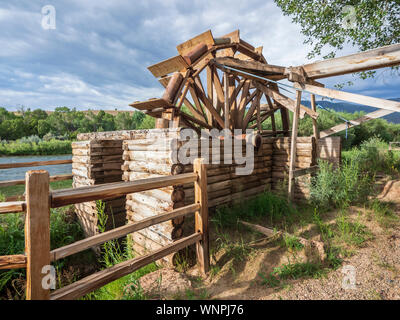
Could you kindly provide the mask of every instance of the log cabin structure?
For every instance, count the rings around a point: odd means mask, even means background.
[[[331,135],[370,120],[400,111],[400,103],[326,88],[318,79],[392,66],[400,65],[400,43],[343,57],[320,61],[299,66],[279,66],[268,63],[262,52],[263,47],[256,47],[241,39],[239,30],[217,38],[209,30],[177,46],[178,55],[153,65],[148,68],[165,89],[162,97],[129,104],[134,108],[156,118],[156,129],[79,134],[74,150],[74,186],[80,186],[115,181],[134,181],[142,178],[176,174],[193,171],[193,164],[183,164],[175,159],[181,145],[181,128],[190,128],[199,134],[199,145],[208,138],[201,135],[201,130],[224,129],[232,133],[233,139],[242,139],[243,149],[249,142],[255,146],[254,169],[249,176],[237,176],[234,169],[240,165],[234,162],[208,165],[208,206],[212,207],[244,199],[262,193],[265,189],[279,190],[286,182],[289,200],[302,199],[309,197],[308,182],[319,158],[340,164],[341,145],[340,138]],[[184,206],[195,198],[193,186],[183,185],[129,195],[124,199],[110,199],[107,209],[112,214],[114,202],[119,224],[123,214],[130,223]],[[316,95],[372,106],[380,109],[353,121],[319,132],[317,125]],[[186,233],[184,219],[177,219],[131,234],[137,250],[141,254],[177,240]],[[96,233],[95,203],[77,205],[78,215],[88,234]],[[313,125],[313,135],[309,137],[298,137],[299,118],[311,117]],[[287,80],[295,94],[295,99],[288,97],[280,80]],[[311,109],[301,104],[302,92],[310,93]],[[246,130],[253,130],[258,138],[258,143],[246,141]],[[272,130],[263,130],[263,122],[271,121]],[[281,117],[282,128],[278,128],[276,117]],[[234,136],[234,130],[240,130],[242,137]],[[210,147],[209,157],[215,151]],[[291,123],[289,113],[293,114]],[[120,209],[125,205],[125,211]]]

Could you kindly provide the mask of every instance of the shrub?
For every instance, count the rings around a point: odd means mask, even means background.
[[[325,161],[319,161],[319,167],[320,169],[316,176],[312,178],[310,188],[310,199],[313,204],[318,207],[327,209],[332,206],[337,207],[345,207],[353,203],[359,203],[365,201],[372,188],[371,179],[370,175],[361,171],[360,164],[358,161],[352,160],[342,162],[342,167],[333,168],[332,164],[328,163]]]

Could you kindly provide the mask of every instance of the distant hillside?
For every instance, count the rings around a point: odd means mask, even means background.
[[[77,111],[85,113],[87,113],[91,112],[96,115],[101,111],[103,111],[108,114],[115,116],[119,113],[124,112],[124,113],[128,113],[131,115],[133,115],[135,111],[135,110],[96,110],[77,110]],[[17,115],[21,116],[21,112],[19,111],[10,111]],[[55,112],[50,110],[49,110],[45,110],[46,113],[50,115],[51,114]]]
[[[378,109],[374,108],[350,103],[342,102],[332,102],[324,100],[325,101],[317,101],[317,103],[326,108],[329,108],[335,110],[335,111],[353,113],[359,111],[363,111],[367,113],[368,113],[372,112]],[[400,123],[400,113],[396,112],[392,114],[388,115],[382,118],[390,122],[398,124]],[[310,107],[310,102],[308,101],[302,101],[302,104],[306,106]],[[400,103],[400,98],[393,98],[388,100],[399,101]]]

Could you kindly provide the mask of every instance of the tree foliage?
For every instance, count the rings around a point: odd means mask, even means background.
[[[306,36],[305,43],[311,45],[313,49],[308,53],[308,58],[313,58],[321,54],[323,47],[332,50],[323,57],[328,58],[334,57],[339,50],[343,49],[346,44],[359,48],[362,51],[400,42],[400,0],[360,0],[356,1],[334,0],[329,1],[325,0],[274,0],[276,4],[280,7],[284,14],[292,17],[293,22],[301,26],[301,32]],[[374,74],[374,72],[369,72],[360,74],[363,78]],[[350,20],[350,24],[346,23]]]
[[[75,139],[78,133],[103,131],[124,130],[145,129],[154,127],[154,119],[136,110],[132,115],[128,112],[120,112],[115,115],[110,114],[103,111],[98,112],[97,114],[91,111],[85,112],[65,107],[56,108],[54,112],[48,113],[42,109],[28,110],[21,109],[18,113],[10,112],[5,109],[0,107],[0,140],[16,140],[21,138],[35,135],[41,137],[48,135],[55,137],[62,137],[66,139]]]

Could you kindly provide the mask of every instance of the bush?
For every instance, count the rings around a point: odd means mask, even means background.
[[[62,141],[53,139],[49,141],[44,141],[37,137],[39,139],[36,143],[35,138],[29,137],[6,143],[0,143],[0,155],[49,155],[68,154],[72,153],[71,141]]]
[[[15,214],[8,214],[0,216],[0,255],[6,255],[23,254],[25,250],[24,217],[21,213]],[[70,217],[68,213],[68,208],[64,207],[59,209],[52,209],[50,217],[50,235],[51,249],[59,248],[84,238],[83,233],[79,223],[75,221],[71,221]],[[5,287],[9,287],[13,279],[25,277],[25,269],[13,269],[11,270],[0,270],[0,293]],[[56,267],[62,267],[63,263],[63,259],[56,262]]]
[[[345,207],[353,203],[359,203],[365,201],[372,188],[372,180],[371,176],[361,170],[359,162],[353,160],[343,161],[341,167],[335,168],[329,163],[325,161],[319,161],[320,170],[316,176],[312,178],[310,188],[310,199],[313,204],[318,207],[327,209],[332,206],[339,208],[341,207]]]
[[[378,137],[373,137],[368,140],[361,143],[360,147],[351,149],[353,150],[343,152],[343,159],[346,161],[351,161],[358,162],[360,167],[362,171],[366,172],[370,172],[372,174],[376,174],[378,172],[382,172],[390,174],[393,174],[398,172],[400,168],[400,154],[397,152],[388,151],[388,144]]]

